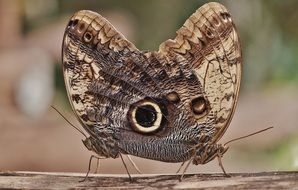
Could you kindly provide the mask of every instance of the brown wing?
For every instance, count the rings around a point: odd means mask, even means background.
[[[225,7],[218,3],[208,3],[198,9],[184,24],[177,32],[177,37],[173,40],[168,40],[161,44],[159,49],[159,53],[168,57],[179,57],[188,60],[180,63],[180,66],[188,69],[196,74],[202,86],[202,90],[204,95],[208,100],[210,104],[210,110],[206,120],[214,121],[207,125],[208,131],[212,131],[213,136],[212,141],[215,142],[219,140],[229,125],[234,112],[238,97],[241,77],[241,67],[242,63],[241,56],[241,51],[239,38],[234,25],[228,12]]]
[[[131,118],[129,110],[141,100],[147,101],[148,99],[153,103],[159,104],[163,94],[166,94],[164,81],[161,76],[168,77],[157,72],[159,68],[163,67],[160,61],[164,59],[155,52],[142,53],[135,46],[123,37],[108,21],[98,14],[90,11],[78,11],[70,20],[65,32],[62,49],[64,78],[69,99],[73,109],[78,118],[88,132],[94,135],[94,131],[101,131],[110,128],[114,135],[118,135],[117,131],[125,128],[126,131],[132,131],[134,124],[133,122],[135,118]],[[162,114],[159,110],[158,116]]]
[[[109,124],[114,120],[124,120],[129,102],[138,100],[140,93],[134,92],[139,90],[120,80],[111,74],[114,69],[116,73],[117,66],[120,67],[118,74],[121,74],[123,66],[123,59],[129,53],[131,54],[139,52],[133,44],[126,40],[124,36],[117,32],[115,28],[104,18],[98,14],[90,11],[83,10],[74,14],[70,20],[65,32],[62,48],[63,68],[64,78],[68,96],[74,111],[77,117],[87,131],[92,134],[95,126],[104,126]],[[123,88],[127,89],[125,96],[118,96]]]

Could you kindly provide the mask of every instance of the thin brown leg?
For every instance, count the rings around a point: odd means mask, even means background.
[[[100,159],[100,158],[94,155],[91,155],[89,160],[88,169],[88,170],[84,179],[79,181],[80,182],[84,182],[87,178],[90,172],[91,168],[91,163],[93,158],[95,158]]]
[[[119,154],[125,168],[131,182],[132,182],[132,179],[127,167],[126,163],[124,162],[124,158],[123,160],[122,154]]]
[[[182,181],[185,173],[189,166],[192,161],[192,159],[190,159],[183,171],[181,177],[180,176],[180,181]]]
[[[219,155],[217,156],[219,164],[219,165],[221,168],[223,172],[226,177],[232,177],[228,174],[227,174],[222,163],[221,156]]]
[[[186,162],[185,161],[183,162],[182,163],[176,173],[177,175],[179,173],[183,166]]]
[[[96,169],[94,173],[97,174],[100,166],[100,160],[101,159],[97,158]]]
[[[141,174],[142,174],[142,173],[138,167],[137,166],[129,155],[127,155],[127,157],[130,162],[138,173]]]

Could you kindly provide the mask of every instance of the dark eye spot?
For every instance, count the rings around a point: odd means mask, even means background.
[[[127,120],[130,127],[135,131],[142,134],[150,135],[159,131],[165,126],[166,126],[168,120],[167,117],[168,113],[166,105],[169,102],[164,99],[154,99],[150,97],[146,98],[134,103],[130,106],[130,108],[127,113]]]
[[[70,27],[73,25],[73,21],[71,20],[70,20],[67,26]]]
[[[72,27],[73,25],[73,27],[77,25],[79,20],[77,19],[76,18],[73,22]]]
[[[153,125],[157,118],[157,113],[154,107],[150,105],[145,105],[137,108],[135,118],[138,124],[144,127],[151,127]]]
[[[90,32],[86,32],[83,37],[84,41],[87,43],[89,43],[92,39],[93,37],[91,33]]]
[[[226,12],[222,12],[221,14],[220,12],[220,15],[225,22],[232,20],[231,19],[231,18],[230,14]]]
[[[207,109],[208,104],[207,103],[207,102],[203,96],[199,96],[201,97],[198,97],[192,100],[191,103],[191,107],[194,114],[199,115],[203,114]]]
[[[68,24],[68,27],[75,27],[78,23],[78,19],[74,19],[76,20],[70,20]]]

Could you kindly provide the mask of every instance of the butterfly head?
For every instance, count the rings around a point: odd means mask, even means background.
[[[193,149],[197,151],[195,151],[195,155],[193,158],[193,164],[197,165],[200,164],[205,164],[209,162],[215,158],[216,157],[222,157],[224,153],[228,150],[229,147],[226,146],[221,144],[207,144],[205,145],[204,145],[200,148]]]

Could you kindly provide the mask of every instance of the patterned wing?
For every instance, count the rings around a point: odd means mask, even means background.
[[[241,58],[241,51],[239,38],[233,23],[229,14],[225,7],[218,3],[208,3],[198,9],[184,24],[177,32],[177,37],[173,40],[168,40],[161,44],[159,49],[159,53],[169,57],[179,58],[180,62],[180,68],[184,69],[186,73],[190,72],[195,74],[199,80],[201,92],[203,93],[204,98],[208,100],[210,108],[205,121],[206,128],[206,132],[213,134],[212,142],[218,141],[228,127],[234,112],[237,101],[240,86],[242,61]]]
[[[90,11],[83,10],[78,12],[72,16],[66,29],[64,37],[62,50],[63,62],[63,71],[67,93],[73,109],[77,117],[89,134],[95,134],[102,127],[109,126],[115,123],[124,121],[127,109],[130,102],[137,100],[144,95],[133,77],[134,73],[130,67],[128,58],[132,58],[139,52],[133,44],[126,40],[124,36],[117,32],[115,28],[104,18],[98,14]],[[123,73],[127,73],[124,77]]]

